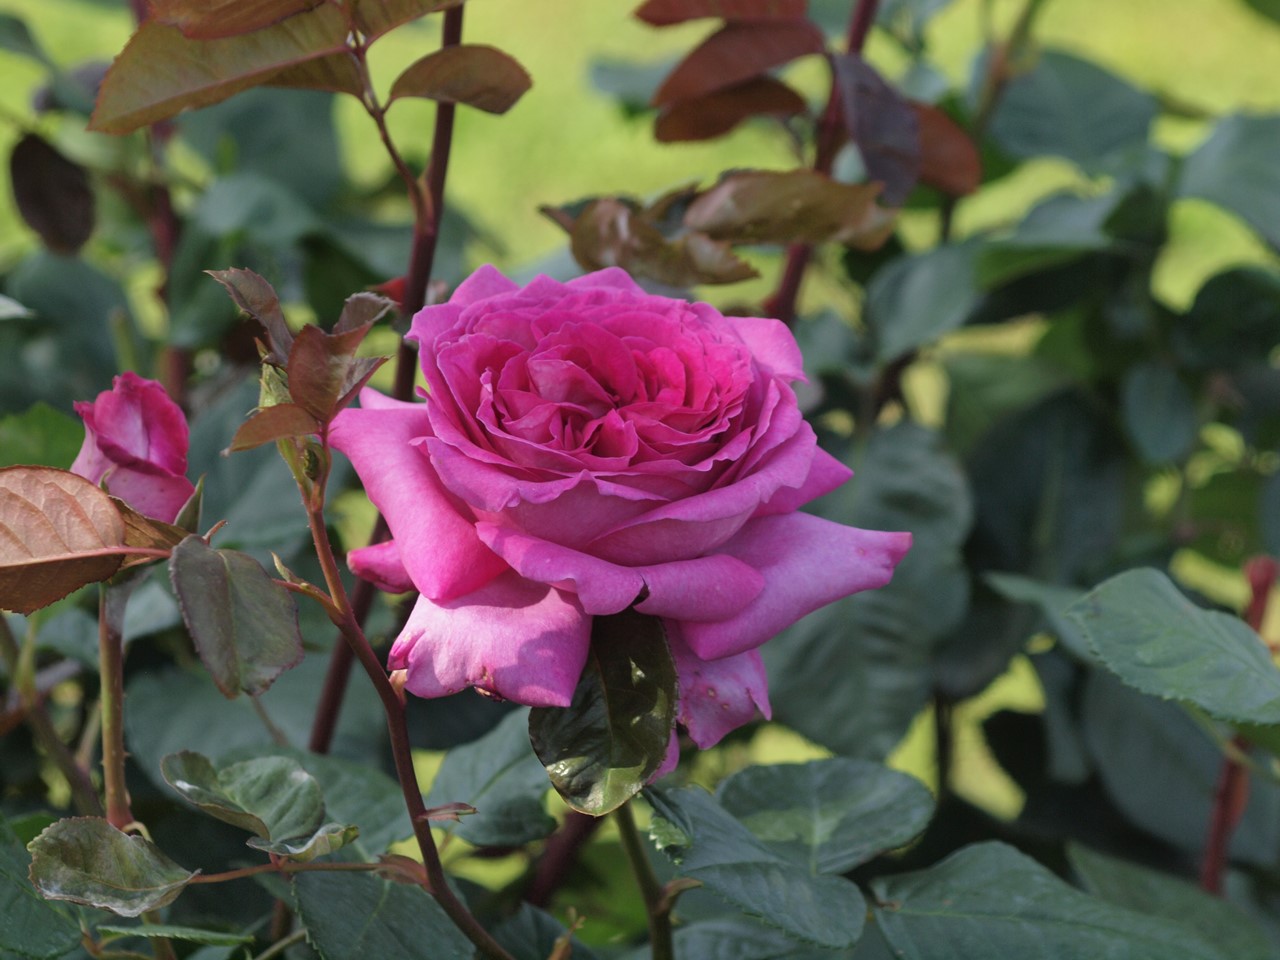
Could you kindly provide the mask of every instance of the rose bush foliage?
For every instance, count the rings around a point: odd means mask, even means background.
[[[759,646],[800,617],[843,596],[884,585],[910,544],[910,534],[859,530],[796,511],[846,481],[851,471],[820,449],[789,384],[803,377],[799,350],[789,329],[774,319],[727,317],[707,305],[647,294],[620,269],[603,270],[563,284],[543,276],[523,287],[486,267],[461,285],[448,303],[427,307],[414,317],[409,338],[417,343],[427,387],[424,403],[397,403],[370,389],[333,423],[331,441],[352,460],[372,500],[386,518],[394,539],[349,553],[351,569],[390,592],[417,590],[421,594],[390,655],[390,667],[407,670],[406,689],[428,698],[471,687],[534,706],[568,706],[587,656],[593,616],[634,609],[662,618],[680,682],[679,720],[703,748],[770,707]]]
[[[158,382],[127,372],[114,378],[111,390],[101,392],[93,402],[79,401],[73,405],[85,424],[85,439],[70,471],[105,487],[107,491],[145,515],[172,523],[195,490],[186,476],[189,432],[185,415]]]

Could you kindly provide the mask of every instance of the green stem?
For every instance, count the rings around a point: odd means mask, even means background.
[[[123,668],[123,639],[120,627],[128,594],[124,589],[110,587],[104,584],[99,589],[99,665],[101,685],[101,729],[106,819],[118,829],[123,830],[134,821],[125,780],[125,765],[126,755],[123,736],[123,707],[124,691]]]
[[[653,960],[675,960],[670,914],[671,904],[666,892],[656,876],[638,831],[631,807],[631,800],[614,810],[615,821],[618,827],[623,848],[634,873],[646,908],[652,956]]]

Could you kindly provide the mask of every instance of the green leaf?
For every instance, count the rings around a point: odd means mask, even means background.
[[[174,863],[153,843],[141,837],[127,835],[100,818],[85,817],[60,820],[41,833],[28,847],[32,855],[30,879],[46,898],[63,900],[106,909],[123,916],[135,917],[171,903],[196,874]]]
[[[461,103],[492,114],[502,114],[508,111],[530,87],[532,82],[528,74],[513,57],[491,46],[475,44],[461,44],[442,48],[414,62],[397,77],[391,89],[389,102],[404,97],[425,98],[440,102]]]
[[[296,874],[292,880],[299,916],[307,929],[307,940],[323,960],[368,960],[408,956],[427,950],[433,960],[471,960],[475,949],[434,900],[421,887],[384,880],[367,873],[318,873]]]
[[[865,308],[866,321],[876,337],[876,357],[882,363],[886,363],[918,347],[934,342],[942,335],[963,325],[978,305],[981,295],[977,282],[976,263],[981,247],[975,241],[941,245],[924,253],[904,257],[877,271],[867,286]]]
[[[1274,270],[1254,267],[1240,267],[1226,270],[1208,279],[1197,293],[1191,308],[1175,320],[1174,339],[1180,360],[1196,368],[1217,367],[1236,369],[1259,362],[1280,342],[1280,274]]]
[[[1015,602],[1028,603],[1037,606],[1046,617],[1055,636],[1076,658],[1089,663],[1096,662],[1086,638],[1082,635],[1077,624],[1067,617],[1067,610],[1084,596],[1084,591],[1071,587],[1066,587],[1045,583],[1017,575],[992,572],[985,574],[983,579],[1002,596]]]
[[[859,960],[863,955],[860,948],[857,953],[848,950],[832,951],[799,942],[759,922],[744,918],[729,918],[725,917],[699,921],[678,927],[674,936],[676,956],[685,960]],[[869,934],[859,941],[859,948],[873,935]]]
[[[496,924],[491,931],[495,940],[512,954],[513,960],[545,960],[559,956],[556,951],[566,934],[566,929],[552,915],[524,901],[515,913]],[[596,955],[575,937],[570,937],[571,952],[565,955],[565,960],[596,960]]]
[[[1240,907],[1211,895],[1184,880],[1099,853],[1071,842],[1067,847],[1068,860],[1088,892],[1108,902],[1150,917],[1157,917],[1182,926],[1188,939],[1203,943],[1208,954],[1218,951],[1232,960],[1265,960],[1272,955],[1271,946],[1260,928]]]
[[[259,757],[218,768],[206,757],[191,750],[166,756],[160,764],[165,781],[186,800],[209,815],[269,840],[305,837],[319,829],[324,820],[325,808],[320,786],[295,760],[284,757]]]
[[[247,241],[272,250],[292,246],[306,236],[320,231],[319,217],[294,189],[294,185],[282,183],[258,173],[245,171],[229,173],[214,180],[199,197],[192,212],[192,222],[209,235]]]
[[[0,418],[0,468],[23,464],[68,469],[76,457],[84,438],[84,428],[82,423],[42,402],[37,402],[25,411]]]
[[[843,874],[882,852],[901,847],[925,829],[933,811],[933,798],[927,788],[913,777],[872,762],[839,758],[806,763],[749,767],[724,780],[716,791],[720,804],[772,850],[813,874]]]
[[[1152,465],[1177,462],[1190,453],[1198,435],[1198,419],[1193,396],[1175,370],[1162,363],[1150,361],[1136,364],[1127,371],[1121,386],[1122,408],[1126,426],[1144,460]]]
[[[894,954],[907,960],[990,960],[994,957],[1051,957],[1055,960],[1096,960],[1100,957],[1123,957],[1127,960],[1225,960],[1224,955],[1189,940],[1181,927],[1107,904],[1071,888],[1033,860],[1003,844],[991,842],[968,846],[927,870],[873,881],[877,921]]]
[[[260,838],[251,838],[248,842],[249,846],[280,857],[302,862],[308,862],[320,857],[329,855],[355,841],[359,834],[359,829],[354,825],[332,821],[323,824],[310,834],[278,840],[267,840]]]
[[[35,40],[24,20],[14,15],[5,13],[0,15],[0,49],[23,55],[51,69],[54,67],[54,63]]]
[[[1195,606],[1164,574],[1149,568],[1127,571],[1104,582],[1075,604],[1067,615],[1077,623],[1102,661],[1128,685],[1154,696],[1193,703],[1215,718],[1230,722],[1272,724],[1280,723],[1280,672],[1272,662],[1269,650],[1256,633],[1236,617]]]
[[[161,938],[211,946],[235,946],[254,942],[255,937],[251,934],[240,934],[228,932],[207,930],[170,924],[144,924],[135,926],[100,925],[96,927],[96,934],[103,943],[124,937]]]
[[[591,652],[569,708],[534,708],[529,715],[529,735],[536,753],[557,791],[573,808],[598,817],[608,813],[638,793],[658,769],[666,755],[676,715],[677,699],[675,670],[660,619],[630,611],[616,615],[594,617]]]
[[[1240,115],[1226,117],[1218,123],[1210,136],[1183,164],[1177,189],[1180,195],[1205,199],[1235,213],[1256,229],[1273,248],[1280,248],[1280,115]]]
[[[41,898],[28,878],[30,857],[8,824],[0,818],[0,953],[10,952],[39,960],[51,960],[64,954],[81,942],[78,922]]]
[[[988,289],[1048,268],[1068,263],[1088,254],[1111,250],[1117,241],[1104,230],[1108,219],[1114,212],[1123,196],[1118,191],[1099,197],[1081,197],[1070,193],[1053,196],[1036,205],[1024,218],[1009,236],[988,242],[979,255],[977,274],[981,285]]]
[[[1046,51],[1032,71],[1007,83],[991,124],[991,136],[1001,148],[1019,159],[1054,154],[1075,162],[1089,172],[1105,169],[1106,162],[1121,152],[1143,146],[1159,109],[1155,98],[1095,64],[1059,51]]]
[[[700,881],[707,890],[746,913],[794,937],[831,949],[852,946],[861,935],[867,906],[855,885],[841,877],[815,876],[756,837],[698,786],[672,790],[650,790],[646,795],[654,809],[655,823],[665,838],[680,837],[679,846],[664,846],[663,851],[677,863],[677,875]]]
[[[528,710],[517,710],[510,714],[490,732],[474,742],[448,750],[425,803],[429,808],[453,802],[466,802],[477,810],[459,821],[440,823],[436,829],[455,833],[475,846],[519,846],[545,837],[555,829],[555,822],[544,809],[543,799],[548,787],[547,774],[530,746]]]
[[[89,128],[107,133],[125,133],[172,116],[187,108],[207,106],[270,80],[272,75],[296,64],[345,50],[348,30],[345,11],[328,3],[248,35],[206,40],[186,38],[179,29],[150,19],[142,24],[115,61],[103,81]]]
[[[257,695],[262,694],[281,673],[300,662],[303,653],[295,603],[289,591],[273,581],[257,560],[237,551],[213,549],[199,537],[190,536],[174,549],[170,562],[170,574],[184,620],[204,664],[222,693],[230,699],[241,692]]]

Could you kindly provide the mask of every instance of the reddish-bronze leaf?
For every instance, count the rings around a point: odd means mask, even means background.
[[[397,308],[397,301],[371,292],[357,292],[346,299],[338,320],[333,328],[333,334],[342,334],[361,329],[366,332],[370,326],[389,312]]]
[[[236,268],[221,271],[205,271],[223,286],[240,309],[258,321],[266,332],[270,349],[265,361],[281,366],[285,364],[293,342],[293,335],[287,325],[277,294],[269,282],[251,270]]]
[[[637,18],[654,26],[665,26],[697,19],[717,17],[730,21],[769,21],[802,19],[806,14],[807,0],[647,0],[634,12]]]
[[[850,53],[831,57],[846,127],[861,155],[869,178],[884,183],[883,202],[891,207],[901,206],[918,180],[921,160],[921,145],[916,113],[902,96],[882,79],[878,73],[857,54]]]
[[[211,105],[243,90],[266,83],[289,67],[346,50],[348,30],[345,13],[337,5],[327,3],[250,34],[209,40],[186,38],[178,28],[150,20],[142,24],[108,71],[101,88],[89,128],[105,133],[125,133],[173,116],[183,110]]]
[[[787,85],[768,75],[755,77],[735,86],[699,97],[678,101],[662,110],[655,121],[655,136],[659,142],[679,142],[711,139],[725,134],[749,117],[761,115],[790,116],[802,113],[807,109],[804,99]]]
[[[796,170],[787,172],[745,171],[726,174],[718,183],[692,203],[685,215],[686,226],[717,239],[737,243],[819,243],[835,241],[856,245],[878,246],[892,229],[892,215],[875,204],[880,184],[849,185],[837,182],[816,171]]]
[[[732,22],[710,36],[678,64],[654,95],[652,104],[659,107],[700,96],[738,84],[766,71],[805,55],[822,52],[826,46],[821,30],[807,20],[776,22]]]
[[[58,253],[74,254],[86,243],[94,227],[94,198],[87,175],[82,167],[64,156],[45,140],[35,134],[27,134],[16,144],[10,158],[11,183],[19,212],[26,223],[39,234],[46,247]]]
[[[171,550],[191,533],[184,528],[145,516],[132,508],[125,501],[112,497],[111,499],[123,520],[125,529],[124,540],[126,546],[153,549]],[[154,558],[142,556],[126,556],[122,569],[126,569],[132,566],[154,562]]]
[[[196,39],[218,39],[253,32],[320,5],[326,0],[150,0],[152,18],[158,22],[178,27],[185,36]]]
[[[428,14],[460,6],[465,0],[350,0],[353,4],[356,24],[361,33],[370,40],[382,35],[400,25]]]
[[[359,97],[364,93],[364,83],[355,56],[347,50],[303,62],[287,68],[273,75],[266,83],[271,86],[299,89],[308,89],[347,94]]]
[[[462,103],[493,114],[504,114],[531,86],[530,76],[511,56],[487,45],[463,44],[443,48],[420,59],[404,70],[391,87],[390,100],[406,97],[416,97],[445,102]]]
[[[238,452],[283,439],[306,436],[318,433],[322,427],[316,418],[295,403],[283,403],[258,410],[238,428],[227,451]]]
[[[983,180],[980,154],[972,139],[955,120],[937,107],[913,101],[911,106],[915,112],[920,136],[921,157],[920,166],[920,181],[945,193],[955,196],[967,195],[977,190]]]
[[[124,554],[110,552],[126,543],[126,524],[109,496],[92,482],[69,472],[43,467],[15,466],[0,471],[0,608],[27,614],[55,602],[81,586],[110,578],[122,565]]]
[[[306,326],[299,332],[290,351],[287,369],[290,395],[296,404],[322,423],[326,423],[351,401],[386,358],[358,358],[355,353],[368,331],[370,324],[336,334],[327,334],[315,326]]]

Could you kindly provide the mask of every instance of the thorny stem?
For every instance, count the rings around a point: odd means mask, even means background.
[[[673,938],[670,918],[671,902],[666,892],[656,876],[639,834],[631,807],[631,800],[614,810],[614,815],[624,850],[634,873],[645,905],[650,937],[651,955],[654,960],[674,960]]]
[[[309,524],[319,561],[333,602],[341,614],[343,635],[369,676],[384,707],[397,775],[424,864],[427,892],[432,895],[457,926],[485,956],[497,960],[513,960],[506,950],[499,945],[457,898],[447,883],[414,769],[403,700],[392,686],[382,665],[354,616],[353,609],[341,577],[323,517],[325,477],[317,480],[310,496],[304,495]]]
[[[101,684],[101,728],[106,820],[121,831],[134,822],[125,781],[125,767],[126,753],[124,745],[123,718],[124,683],[123,678],[123,638],[120,630],[127,593],[126,589],[110,587],[104,584],[99,591],[99,665]]]
[[[1249,771],[1241,756],[1247,755],[1249,744],[1243,736],[1236,735],[1232,740],[1219,773],[1201,867],[1200,884],[1205,891],[1217,895],[1221,894],[1231,838],[1248,802],[1249,790]],[[1254,557],[1245,564],[1245,574],[1251,588],[1251,599],[1243,618],[1253,630],[1260,631],[1265,619],[1271,590],[1280,572],[1280,565],[1272,557]]]
[[[794,321],[799,291],[813,251],[812,244],[794,244],[789,247],[779,287],[766,302],[766,311],[789,325]],[[833,72],[831,89],[824,111],[818,125],[818,138],[813,169],[819,173],[830,174],[844,131],[841,111],[839,86]],[[878,0],[859,0],[852,12],[847,34],[847,51],[852,54],[860,54],[878,8]]]
[[[45,708],[34,680],[21,666],[21,651],[4,617],[0,614],[0,658],[4,663],[21,703],[24,719],[47,755],[68,781],[77,813],[88,816],[101,816],[102,809],[90,776],[58,734]]]

